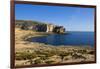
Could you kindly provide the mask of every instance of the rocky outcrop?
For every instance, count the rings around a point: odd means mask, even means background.
[[[54,32],[59,33],[64,33],[65,32],[65,28],[62,26],[55,26],[54,31]]]
[[[33,30],[39,32],[46,32],[59,33],[64,33],[65,32],[65,28],[62,26],[55,25],[51,24],[47,24],[35,21],[26,21],[20,20],[16,20],[15,25],[15,27],[25,30]]]
[[[35,24],[37,25],[33,25],[31,29],[32,30],[34,30],[40,32],[46,32],[47,28],[47,25],[45,24]]]
[[[65,28],[62,26],[58,26],[51,24],[47,24],[47,31],[45,32],[49,32],[60,33],[64,33],[65,32]]]
[[[47,24],[47,28],[46,32],[54,32],[54,30],[55,26],[52,24]]]

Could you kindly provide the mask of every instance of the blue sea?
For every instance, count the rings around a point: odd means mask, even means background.
[[[92,48],[94,45],[94,32],[77,32],[73,31],[75,32],[70,31],[72,32],[68,32],[65,34],[52,34],[47,36],[39,37],[33,37],[28,39],[28,41],[33,42],[38,42],[48,44],[57,46],[62,45],[74,45],[75,46],[80,45],[84,46],[85,45],[90,45]]]

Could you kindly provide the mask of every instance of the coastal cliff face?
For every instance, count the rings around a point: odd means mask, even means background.
[[[62,26],[57,26],[52,24],[48,24],[47,27],[47,31],[45,32],[51,32],[60,33],[64,33],[65,32],[65,28]]]
[[[20,20],[16,20],[15,23],[15,27],[20,28],[24,30],[33,30],[39,32],[46,32],[59,33],[64,33],[65,32],[65,28],[62,26],[55,25],[51,24],[47,24],[35,21],[28,21]]]
[[[65,28],[62,27],[64,26],[55,26],[54,31],[54,32],[59,33],[64,33],[65,32]]]
[[[53,32],[55,26],[52,24],[47,24],[47,31],[45,32]]]

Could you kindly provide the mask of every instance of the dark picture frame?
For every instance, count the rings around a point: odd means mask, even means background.
[[[70,65],[83,64],[87,64],[96,63],[96,6],[94,5],[85,5],[75,4],[71,4],[57,3],[41,2],[37,2],[31,1],[33,2],[29,1],[15,1],[11,0],[11,7],[10,5],[11,9],[11,14],[10,12],[11,16],[11,27],[10,31],[11,29],[10,33],[11,31],[10,35],[11,39],[10,38],[11,44],[10,50],[11,48],[10,52],[11,51],[10,53],[12,54],[10,56],[11,60],[10,63],[11,61],[10,67],[13,68],[20,68],[33,67],[37,67],[50,66],[66,65]],[[67,7],[65,6],[75,7],[79,7],[90,8],[94,8],[95,9],[94,12],[94,43],[95,47],[94,45],[95,53],[95,60],[94,61],[84,62],[80,62],[68,63],[54,64],[50,64],[36,65],[31,65],[19,66],[15,66],[15,4],[26,4],[39,5],[44,5],[57,6],[63,6]]]

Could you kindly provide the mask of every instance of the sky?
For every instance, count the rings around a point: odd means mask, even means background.
[[[66,31],[94,31],[94,8],[89,8],[75,7],[71,7],[65,6],[67,7],[63,6],[53,6],[39,5],[23,4],[16,4],[15,7],[15,19],[18,20],[33,20],[43,22],[52,24],[57,25],[64,26],[66,29]]]

